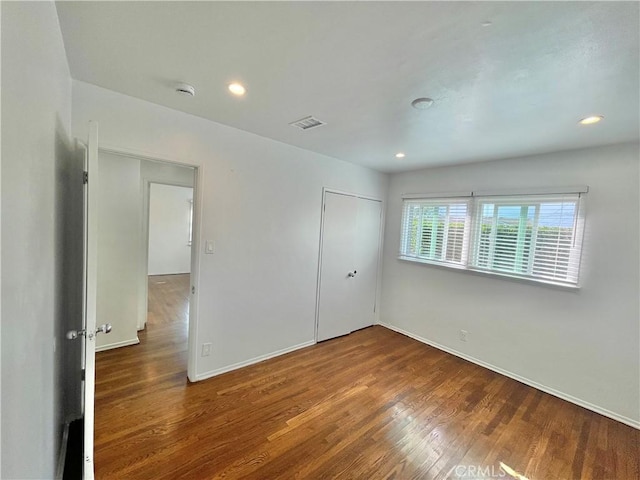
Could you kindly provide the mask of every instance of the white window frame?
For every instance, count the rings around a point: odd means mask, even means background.
[[[584,234],[585,206],[584,195],[589,191],[587,186],[528,189],[503,191],[478,191],[437,194],[406,194],[402,196],[402,220],[399,259],[485,275],[570,288],[579,288],[582,247]],[[530,253],[530,264],[525,272],[513,272],[491,267],[491,261],[485,266],[478,266],[478,254],[482,227],[481,204],[490,203],[498,206],[503,205],[519,205],[536,206],[536,214],[533,223],[536,232],[541,204],[562,201],[572,201],[575,197],[576,209],[574,216],[573,235],[574,240],[570,250],[569,265],[576,268],[575,276],[564,280],[532,273],[535,254]],[[452,262],[407,254],[410,240],[405,216],[408,210],[407,205],[417,203],[439,205],[467,203],[467,217],[463,239],[462,262]],[[535,250],[536,243],[534,241],[529,248]]]

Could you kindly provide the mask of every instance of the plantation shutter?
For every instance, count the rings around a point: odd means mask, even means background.
[[[582,230],[579,193],[553,196],[531,195],[510,197],[477,197],[474,233],[473,251],[470,266],[476,269],[518,276],[576,284],[578,280]]]
[[[403,194],[403,205],[399,259],[448,266],[454,268],[529,279],[540,282],[576,287],[578,284],[584,223],[583,195],[589,191],[587,186],[523,189],[519,191],[462,192],[447,194]]]
[[[466,262],[467,251],[469,199],[439,199],[435,200],[423,199],[405,199],[403,203],[403,213],[401,247],[400,256],[409,259],[414,259],[462,265]]]

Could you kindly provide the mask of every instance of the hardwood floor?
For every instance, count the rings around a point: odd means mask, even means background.
[[[629,480],[639,478],[640,431],[601,416],[378,326],[360,331],[192,385],[186,380],[186,355],[188,276],[150,277],[150,309],[147,329],[140,336],[141,344],[97,354],[95,465],[97,479],[329,479],[430,479],[451,478],[606,479]],[[515,476],[506,475],[500,463]]]

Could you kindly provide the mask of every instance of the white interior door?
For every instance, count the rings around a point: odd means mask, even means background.
[[[324,204],[318,311],[318,329],[317,340],[321,341],[350,333],[350,332],[374,324],[381,223],[381,202],[345,194],[341,194],[325,191]]]
[[[357,226],[355,232],[355,259],[354,266],[357,270],[357,274],[353,280],[350,293],[352,304],[351,331],[374,325],[375,309],[379,256],[380,249],[381,217],[382,210],[380,201],[361,198],[357,198]]]
[[[354,269],[354,246],[357,214],[357,204],[354,197],[325,191],[324,204],[322,243],[322,250],[319,293],[317,341],[320,341],[346,334],[351,333],[352,313],[350,298],[350,287],[356,277],[350,276]]]
[[[85,170],[88,174],[88,180],[85,190],[85,245],[84,268],[85,272],[84,285],[84,356],[84,393],[83,397],[84,421],[83,472],[83,479],[94,479],[94,473],[93,452],[94,448],[94,404],[95,382],[95,354],[97,279],[97,242],[98,226],[97,221],[98,201],[98,124],[90,121]],[[103,330],[111,330],[103,327]]]

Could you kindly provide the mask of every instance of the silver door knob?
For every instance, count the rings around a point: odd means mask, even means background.
[[[86,331],[85,329],[79,331],[75,330],[69,330],[66,334],[66,338],[70,340],[73,340],[81,336],[85,335]]]
[[[108,323],[107,323],[100,326],[96,329],[96,334],[99,333],[109,334],[112,330],[112,325]]]
[[[351,278],[356,276],[357,272],[355,269],[353,272],[348,272],[348,277],[352,277]]]

